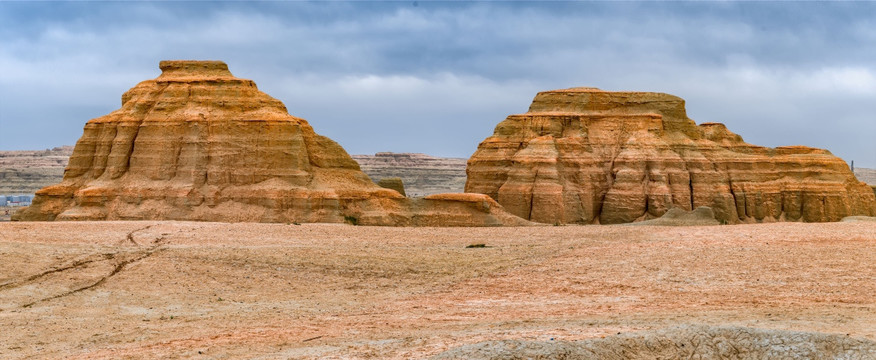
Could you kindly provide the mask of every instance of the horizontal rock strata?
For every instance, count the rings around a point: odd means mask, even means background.
[[[855,166],[854,171],[856,178],[862,181],[871,185],[872,186],[876,186],[876,169],[862,168]]]
[[[487,194],[515,215],[542,223],[625,223],[657,218],[674,206],[688,211],[700,206],[712,207],[718,220],[728,223],[772,221],[837,221],[848,215],[876,215],[876,198],[869,187],[856,179],[845,162],[825,150],[801,146],[769,148],[749,144],[719,123],[705,123],[698,126],[686,114],[683,99],[668,94],[640,92],[610,92],[592,88],[575,88],[538,93],[527,113],[508,117],[496,127],[493,135],[483,141],[468,162],[465,192]]]
[[[457,192],[463,192],[466,179],[466,159],[458,158],[444,158],[415,153],[402,153],[380,152],[373,155],[351,155],[359,163],[361,168],[371,179],[376,181],[382,178],[399,177],[403,180],[407,194],[414,197],[422,196],[440,193]]]
[[[0,195],[9,194],[32,194],[41,188],[57,183],[62,179],[64,169],[72,152],[72,145],[50,149],[34,151],[0,151]]]
[[[18,214],[19,220],[74,220],[151,219],[271,222],[346,222],[365,225],[484,225],[525,224],[524,220],[505,214],[499,205],[486,196],[457,199],[406,199],[396,191],[382,188],[372,182],[340,145],[326,137],[317,135],[306,120],[289,115],[282,102],[258,90],[254,81],[234,77],[223,62],[216,61],[161,61],[162,74],[158,78],[141,82],[122,96],[122,107],[108,115],[88,121],[70,159],[61,183],[38,190],[33,206]]]

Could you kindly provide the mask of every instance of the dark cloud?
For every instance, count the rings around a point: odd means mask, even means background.
[[[0,133],[21,136],[0,136],[0,149],[39,148],[75,142],[85,121],[117,109],[120,95],[138,81],[158,76],[157,62],[162,59],[220,59],[226,61],[237,76],[254,79],[261,89],[285,102],[292,114],[308,118],[318,131],[338,141],[351,152],[414,151],[466,158],[507,114],[524,112],[536,91],[575,86],[595,86],[611,90],[663,91],[687,98],[690,115],[697,121],[721,121],[753,143],[768,145],[804,144],[825,147],[844,158],[876,168],[876,146],[870,139],[876,128],[873,118],[876,87],[874,3],[696,2],[417,2],[255,2],[0,2]]]

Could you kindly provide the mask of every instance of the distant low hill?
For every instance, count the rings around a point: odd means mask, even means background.
[[[455,192],[463,192],[466,176],[466,159],[433,157],[425,154],[380,152],[374,155],[352,155],[367,175],[375,182],[383,178],[402,177],[408,196],[421,196],[438,193]],[[63,172],[72,153],[73,146],[63,146],[44,150],[0,151],[0,194],[31,194],[43,187],[61,182]]]
[[[40,188],[60,182],[63,176],[64,169],[73,150],[73,146],[63,146],[50,149],[42,150],[0,151],[0,194],[31,194]]]
[[[367,175],[376,183],[383,178],[402,177],[408,196],[423,196],[436,193],[463,192],[466,179],[466,159],[435,157],[424,154],[382,152],[372,155],[352,155]],[[72,146],[62,146],[51,149],[42,150],[0,151],[0,194],[31,194],[43,187],[60,182],[73,148]],[[855,168],[855,174],[858,179],[876,187],[876,169],[862,168]]]
[[[854,171],[855,175],[859,180],[869,184],[872,186],[876,186],[876,169],[860,168],[856,167]]]

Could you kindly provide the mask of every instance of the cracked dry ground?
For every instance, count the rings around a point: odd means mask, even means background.
[[[390,228],[321,224],[290,225],[175,222],[60,222],[52,223],[0,223],[0,358],[61,358],[86,359],[151,358],[423,358],[460,345],[495,339],[572,340],[685,324],[728,325],[838,333],[876,341],[876,223],[772,224],[676,228],[647,226],[579,226],[508,228]],[[485,243],[486,247],[467,249],[466,245]]]

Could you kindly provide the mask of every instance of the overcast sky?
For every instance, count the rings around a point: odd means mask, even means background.
[[[507,115],[525,112],[537,91],[582,86],[606,89],[665,92],[686,98],[689,116],[697,122],[722,122],[750,143],[769,146],[804,145],[826,148],[859,166],[876,167],[876,2],[824,3],[558,2],[182,2],[0,2],[0,149],[38,149],[76,143],[86,121],[118,109],[122,93],[142,80],[158,77],[160,59],[212,59],[225,61],[236,76],[254,80],[261,90],[284,102],[292,115],[307,119],[319,133],[335,140],[353,154],[383,151],[427,153],[442,156],[468,157]]]

